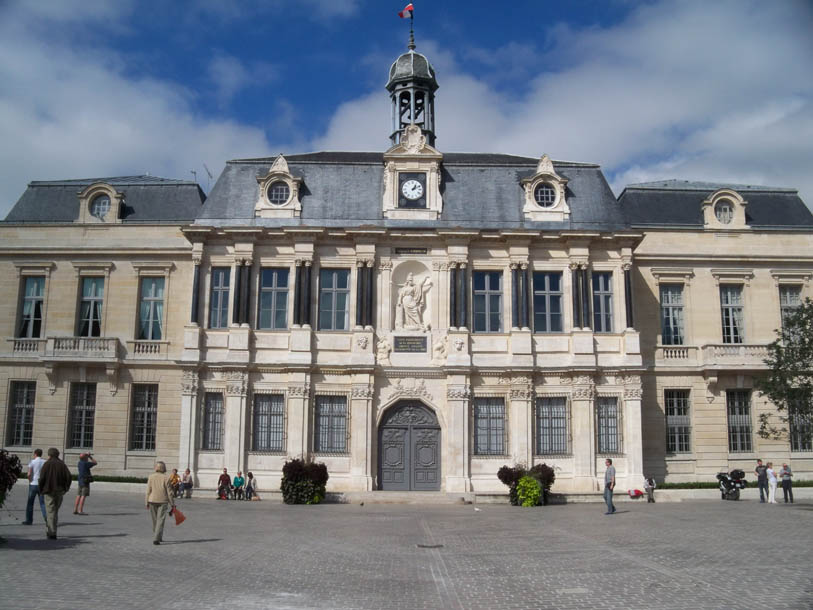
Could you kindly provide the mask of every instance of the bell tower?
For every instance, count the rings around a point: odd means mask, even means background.
[[[435,126],[434,93],[438,88],[434,70],[426,57],[415,51],[414,38],[411,33],[407,52],[401,55],[391,66],[386,87],[390,94],[392,125],[390,139],[393,145],[399,144],[405,128],[413,123],[420,128],[430,147],[435,145]]]

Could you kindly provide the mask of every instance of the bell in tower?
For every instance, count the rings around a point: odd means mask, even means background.
[[[392,114],[392,128],[390,139],[393,145],[398,144],[406,126],[414,124],[420,127],[430,146],[435,145],[435,128],[434,93],[438,88],[434,70],[426,57],[415,51],[414,39],[410,37],[409,50],[398,58],[391,66],[388,81],[386,87],[390,94]]]

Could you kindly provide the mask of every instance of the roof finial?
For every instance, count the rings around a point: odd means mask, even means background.
[[[408,47],[409,51],[413,51],[416,47],[414,39],[414,31],[413,27],[414,23],[414,8],[412,3],[409,3],[403,10],[398,13],[399,17],[404,18],[408,15],[410,19],[410,37]]]

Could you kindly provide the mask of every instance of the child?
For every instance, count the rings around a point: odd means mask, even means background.
[[[654,492],[656,485],[654,478],[650,477],[645,477],[644,485],[647,496],[647,503],[654,503]]]

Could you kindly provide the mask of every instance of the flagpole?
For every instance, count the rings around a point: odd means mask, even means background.
[[[413,51],[416,47],[414,39],[414,10],[410,12],[410,38],[408,48]]]

